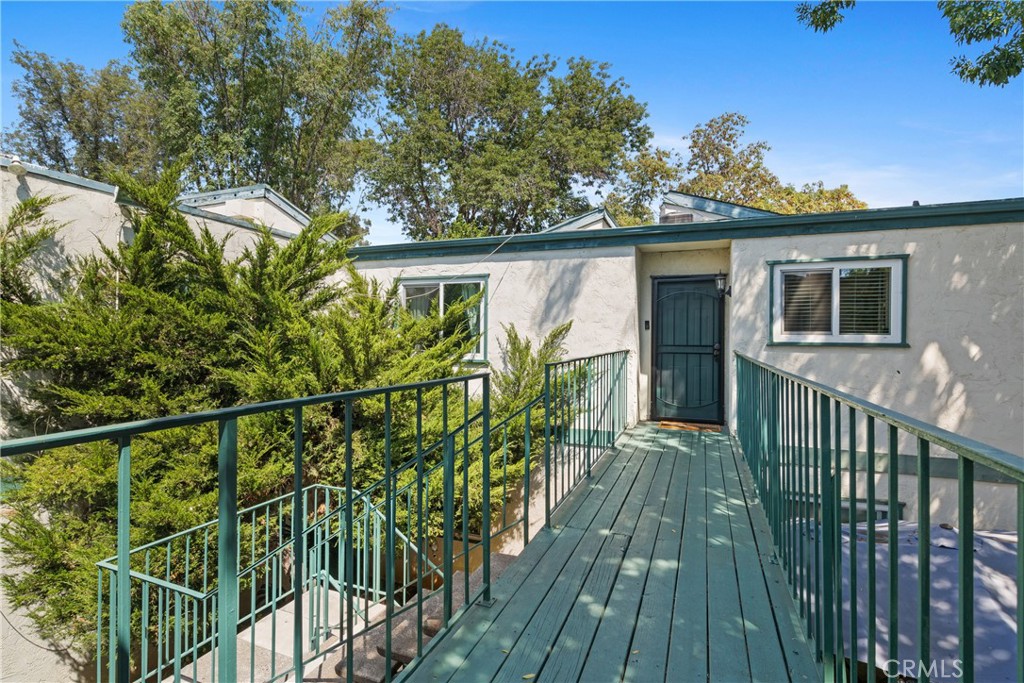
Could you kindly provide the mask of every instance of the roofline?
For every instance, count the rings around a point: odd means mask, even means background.
[[[603,206],[598,206],[586,212],[562,221],[553,226],[544,229],[539,232],[546,233],[555,232],[569,227],[574,224],[596,215],[600,215],[604,219],[613,227],[618,227],[617,223],[614,219]]]
[[[202,206],[234,198],[262,197],[267,199],[298,222],[304,227],[309,224],[310,217],[285,197],[267,184],[256,184],[226,189],[184,194],[180,196],[178,200],[191,206]]]
[[[1024,197],[931,205],[885,208],[818,214],[778,215],[687,224],[660,224],[589,231],[542,233],[392,244],[355,247],[348,253],[360,261],[383,261],[485,254],[501,251],[507,253],[671,243],[700,242],[727,239],[751,239],[789,236],[965,226],[1024,221]]]
[[[116,197],[119,190],[118,186],[90,179],[80,176],[50,169],[23,161],[19,161],[29,174],[45,177],[61,182],[112,195]],[[0,167],[6,168],[10,166],[12,159],[6,156],[0,156]]]
[[[97,181],[80,176],[50,169],[33,164],[21,162],[29,174],[43,177],[91,190],[111,195],[116,204],[135,207],[139,207],[139,204],[126,195],[121,194],[119,186]],[[261,230],[255,223],[241,219],[214,213],[185,204],[179,204],[177,207],[182,213],[206,220],[210,220],[252,231]],[[286,239],[293,239],[296,234],[267,226],[272,235]],[[5,156],[0,156],[0,167],[8,168],[12,160]]]
[[[663,201],[672,205],[704,211],[734,218],[751,218],[761,216],[772,216],[783,215],[775,212],[751,207],[731,202],[709,198],[678,191],[669,191],[664,196]],[[681,203],[672,199],[672,197],[682,197],[686,200]]]

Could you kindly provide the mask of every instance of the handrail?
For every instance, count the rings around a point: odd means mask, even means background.
[[[363,389],[298,398],[283,399],[130,422],[13,439],[0,442],[0,458],[53,448],[119,438],[169,429],[228,420],[262,413],[289,410],[316,405],[352,401],[388,392],[394,393],[432,388],[487,378],[490,373],[476,373],[471,375],[399,385]]]
[[[286,672],[272,664],[270,680],[276,680],[331,650],[342,649],[349,666],[337,674],[352,681],[355,614],[364,620],[360,628],[383,624],[386,659],[390,658],[395,615],[416,613],[418,653],[424,648],[424,600],[409,591],[442,576],[444,628],[461,612],[462,603],[453,604],[452,581],[456,558],[465,573],[465,601],[490,597],[490,541],[522,524],[522,542],[530,542],[531,477],[541,466],[530,450],[542,423],[536,411],[543,405],[545,519],[624,430],[627,419],[626,351],[545,364],[545,390],[495,423],[491,423],[490,374],[485,372],[438,380],[286,399],[2,441],[0,455],[5,457],[107,440],[113,441],[118,453],[117,553],[97,562],[97,680],[159,680],[189,665],[195,678],[202,653],[209,652],[206,674],[219,679],[236,677],[239,652],[233,634],[237,628],[256,630],[256,621],[293,601],[293,662]],[[132,548],[130,523],[133,436],[212,422],[218,429],[218,518]],[[291,410],[294,490],[243,509],[237,509],[238,419],[246,416]],[[345,484],[316,483],[304,487],[304,406],[337,404],[344,424],[344,451],[338,453]],[[383,478],[367,486],[353,487],[353,415],[360,400],[376,396],[383,399]],[[428,390],[436,390],[440,437],[423,425]],[[442,567],[424,550],[430,534],[443,542]],[[328,600],[332,587],[345,595],[345,605],[328,620]],[[470,593],[470,568],[482,554],[482,584]],[[369,624],[369,602],[383,599],[383,622]],[[324,651],[324,637],[339,624],[343,637]],[[415,411],[395,409],[399,399],[415,406]],[[510,502],[522,495],[522,510],[517,512]],[[491,506],[492,484],[502,499]],[[492,480],[491,467],[499,468],[500,481]],[[399,427],[405,440],[392,443]]]
[[[1009,452],[955,433],[899,412],[862,399],[842,391],[778,368],[738,352],[734,352],[737,357],[792,381],[797,382],[814,390],[820,394],[853,406],[862,413],[898,427],[908,433],[920,438],[924,438],[937,445],[956,454],[966,457],[1020,481],[1024,481],[1024,458]]]
[[[1004,549],[1003,541],[988,538],[986,528],[976,529],[979,513],[1003,515],[989,520],[987,529],[1016,525],[1016,583],[1024,584],[1024,459],[743,355],[736,352],[737,435],[767,517],[775,548],[827,681],[857,680],[860,661],[873,681],[879,666],[892,682],[903,676],[927,683],[937,669],[967,680],[1014,677],[1000,657],[975,658],[976,638],[1008,639],[1017,644],[1016,680],[1024,680],[1024,590],[1017,593],[1016,617],[995,600],[999,615],[990,616],[980,631],[975,629],[975,578],[985,555],[975,552],[976,542]],[[957,466],[956,488],[931,486],[933,447],[950,451]],[[976,466],[986,466],[1009,476],[1011,483],[989,486],[986,504],[976,509]],[[896,465],[902,439],[916,442],[916,472],[907,472]],[[957,594],[935,595],[938,602],[956,603],[956,623],[933,608],[933,592],[950,591],[952,582]],[[933,549],[934,533],[955,533],[955,551]],[[900,595],[909,589],[915,596],[917,610],[901,609]],[[949,572],[955,564],[956,576],[933,581],[933,570]],[[878,586],[885,586],[888,602],[878,602]],[[915,526],[900,523],[905,506]],[[913,493],[900,477],[915,477]],[[1016,516],[1001,510],[1016,503]],[[867,648],[862,647],[860,634],[867,630]]]

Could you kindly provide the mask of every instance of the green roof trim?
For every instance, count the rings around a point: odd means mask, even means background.
[[[890,230],[964,226],[1014,222],[1024,222],[1024,197],[1016,198],[906,207],[884,208],[820,214],[778,215],[683,224],[664,224],[588,231],[550,232],[516,235],[364,246],[352,248],[350,255],[362,261],[386,261],[486,254],[499,251],[505,253],[695,242]]]
[[[116,196],[119,188],[115,185],[93,180],[77,175],[53,170],[23,161],[20,162],[28,174],[49,178],[56,181]],[[11,163],[12,159],[5,156],[0,156],[0,167],[7,168]]]

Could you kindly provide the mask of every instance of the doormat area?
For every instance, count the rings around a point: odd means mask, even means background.
[[[717,433],[721,433],[722,429],[720,425],[698,424],[692,423],[676,422],[662,421],[658,424],[660,429],[683,431],[708,432]]]

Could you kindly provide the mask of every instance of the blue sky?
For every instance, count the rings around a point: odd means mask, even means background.
[[[461,28],[470,38],[490,37],[511,45],[522,59],[542,52],[563,59],[580,55],[612,64],[612,73],[625,79],[636,98],[647,103],[656,144],[683,150],[682,137],[696,124],[729,110],[749,117],[748,138],[769,141],[768,166],[786,182],[800,184],[820,179],[830,186],[845,183],[872,207],[998,198],[1024,195],[1024,78],[1004,88],[980,87],[963,83],[949,72],[950,57],[972,49],[957,46],[934,2],[861,2],[838,29],[824,37],[797,24],[792,3],[701,2],[617,3],[412,2],[396,4],[392,21],[398,32],[415,33],[441,22]],[[95,68],[128,54],[119,29],[122,3],[4,2],[0,8],[0,36],[2,40],[3,126],[11,125],[18,113],[9,88],[19,74],[9,61],[14,42]],[[374,221],[369,240],[379,244],[404,239],[382,210],[370,207],[366,215]]]

